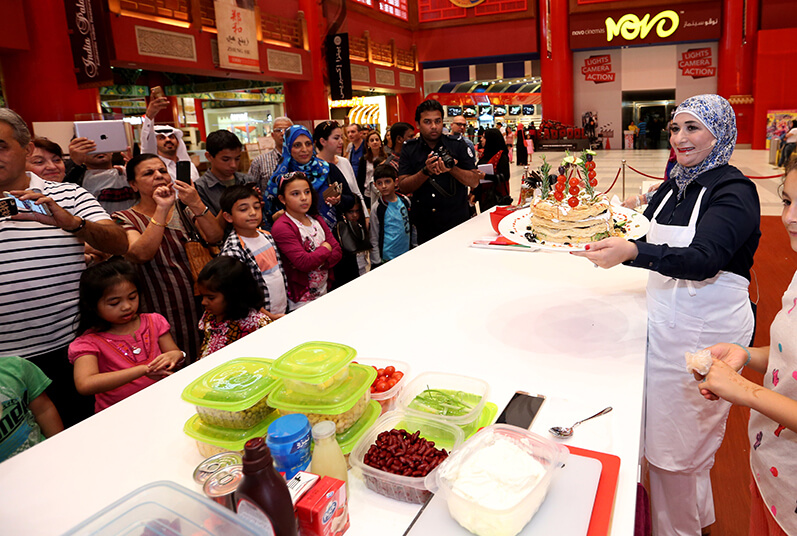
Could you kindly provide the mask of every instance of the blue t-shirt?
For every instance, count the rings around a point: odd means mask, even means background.
[[[382,257],[383,262],[394,259],[409,250],[410,244],[410,226],[408,212],[406,207],[400,199],[396,199],[396,201],[388,203],[385,213],[383,225],[384,233],[384,237]]]

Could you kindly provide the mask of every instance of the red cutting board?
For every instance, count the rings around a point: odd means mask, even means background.
[[[588,536],[606,536],[610,528],[620,466],[620,458],[614,455],[583,449],[577,447],[567,446],[572,454],[597,459],[602,465],[602,469],[594,503],[593,510],[588,531]]]

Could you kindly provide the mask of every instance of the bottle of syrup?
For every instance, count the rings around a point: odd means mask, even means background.
[[[262,437],[257,437],[246,442],[243,458],[243,478],[235,493],[236,510],[239,516],[260,529],[265,535],[286,536],[297,536],[297,525],[291,498],[286,482],[274,468],[271,453]]]

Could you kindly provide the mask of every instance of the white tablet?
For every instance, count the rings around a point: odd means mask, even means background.
[[[84,137],[95,142],[97,147],[91,154],[115,152],[125,151],[129,145],[124,120],[111,120],[109,121],[76,121],[74,124],[76,137]]]

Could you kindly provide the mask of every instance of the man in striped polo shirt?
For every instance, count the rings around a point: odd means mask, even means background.
[[[0,108],[0,192],[8,192],[22,200],[46,207],[48,214],[24,211],[10,219],[0,220],[0,356],[17,356],[30,359],[53,381],[47,392],[63,418],[66,427],[93,414],[93,397],[83,397],[75,391],[72,368],[67,359],[67,347],[75,337],[79,281],[82,272],[85,268],[84,242],[106,253],[121,255],[127,251],[128,242],[124,231],[114,223],[92,195],[76,184],[45,181],[36,175],[25,171],[26,158],[33,150],[30,133],[23,119],[8,108]]]

